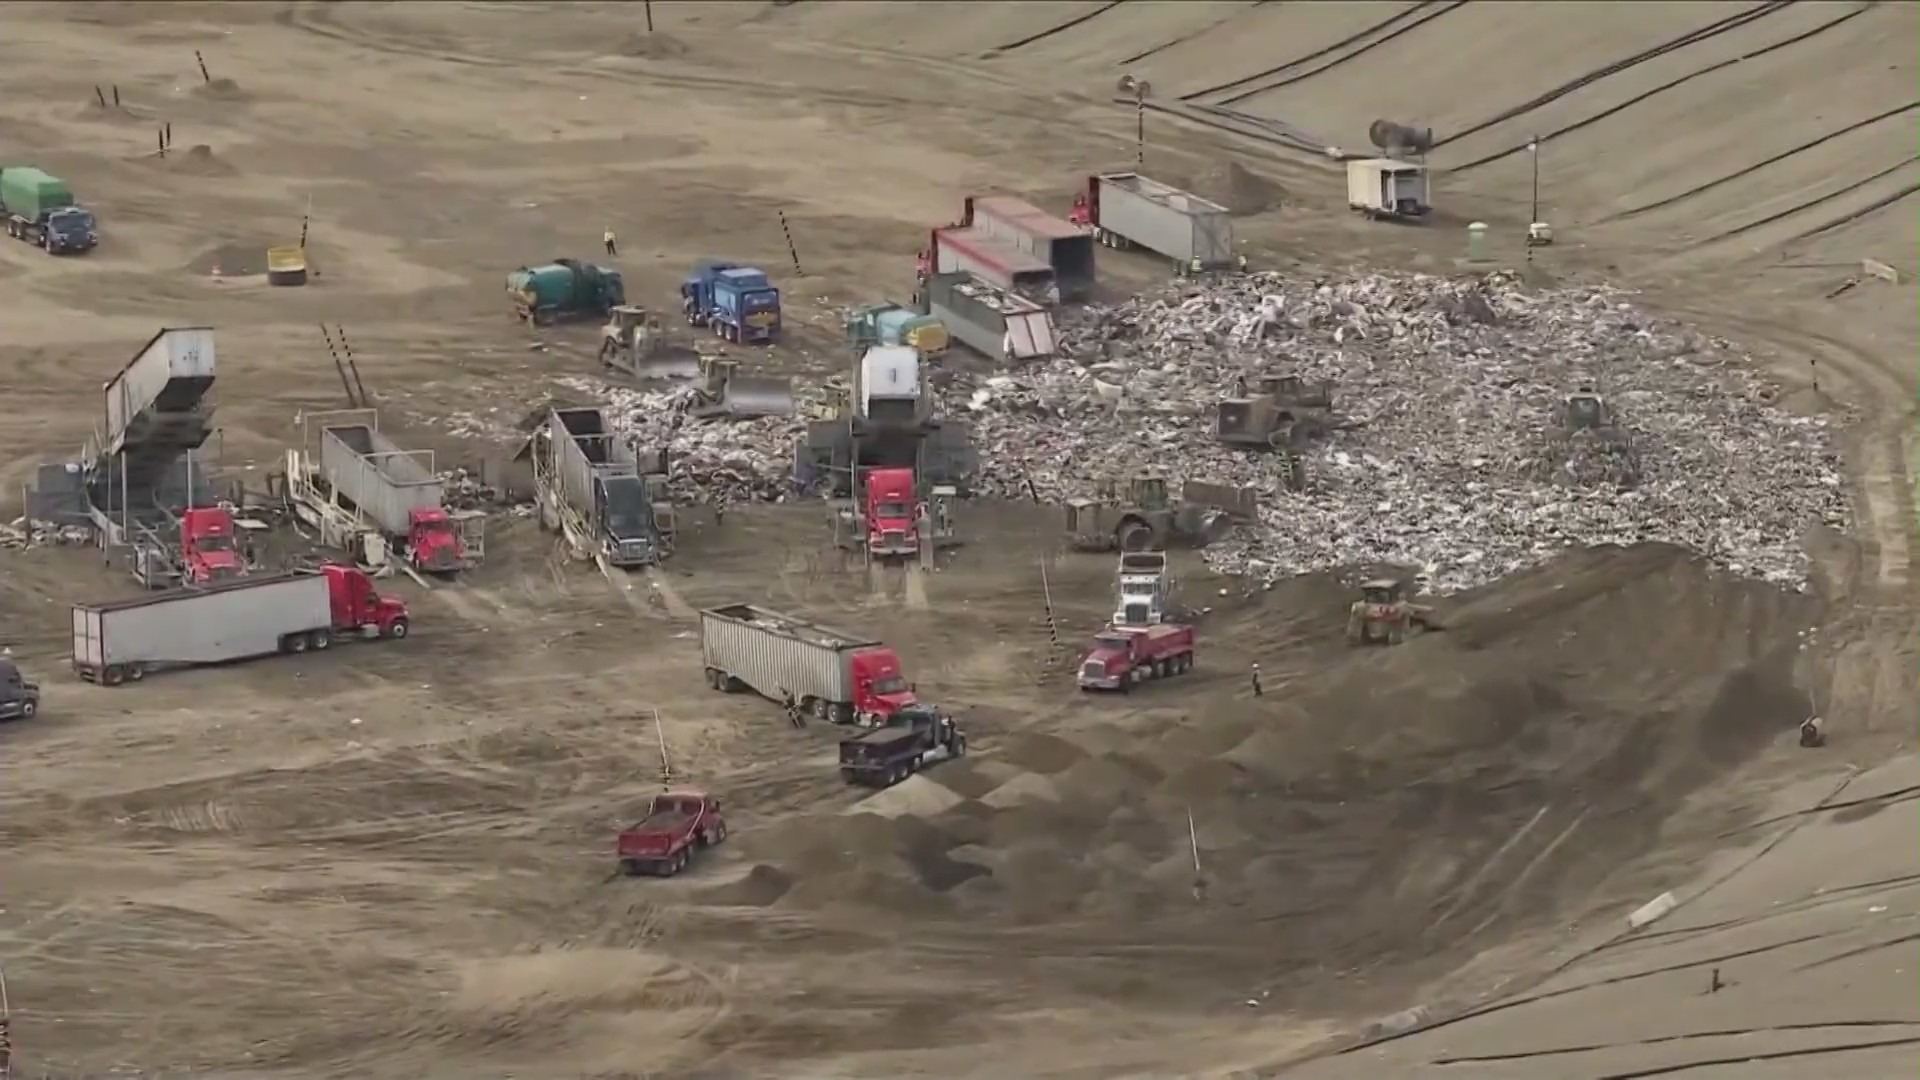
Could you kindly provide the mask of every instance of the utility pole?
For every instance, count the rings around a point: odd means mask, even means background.
[[[1145,101],[1151,92],[1151,85],[1145,80],[1136,78],[1130,74],[1120,76],[1117,88],[1120,93],[1133,95],[1136,106],[1136,157],[1137,167],[1144,168],[1144,131]]]
[[[1539,186],[1539,156],[1540,140],[1537,135],[1531,138],[1527,146],[1532,168],[1531,199],[1531,206],[1527,237],[1526,260],[1530,264],[1533,258],[1534,238],[1533,234],[1534,226],[1540,221]]]
[[[652,4],[651,0],[645,0],[644,7],[646,26],[647,31],[650,35],[654,30],[654,24],[652,12]]]

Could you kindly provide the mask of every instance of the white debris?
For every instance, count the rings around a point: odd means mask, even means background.
[[[1030,479],[1045,499],[1085,495],[1095,478],[1144,472],[1258,486],[1263,496],[1262,523],[1208,549],[1209,561],[1221,569],[1275,577],[1366,563],[1391,563],[1418,568],[1441,593],[1481,584],[1572,546],[1663,540],[1699,550],[1737,572],[1789,585],[1803,585],[1808,565],[1800,543],[1807,527],[1848,523],[1845,487],[1825,419],[1794,417],[1774,406],[1775,392],[1732,346],[1642,312],[1615,290],[1586,288],[1528,291],[1510,274],[1461,281],[1422,275],[1370,275],[1312,281],[1261,273],[1094,309],[1062,326],[1063,356],[995,380],[987,399],[959,387],[982,447],[982,490],[1016,495]],[[1285,373],[1334,380],[1339,428],[1306,448],[1308,489],[1289,493],[1278,455],[1222,447],[1213,441],[1214,403],[1242,377]],[[1640,479],[1620,488],[1604,457],[1576,444],[1561,469],[1541,468],[1557,404],[1584,385],[1603,393],[1634,440]]]

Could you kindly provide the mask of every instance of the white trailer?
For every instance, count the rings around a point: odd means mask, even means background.
[[[416,511],[442,509],[443,488],[435,470],[432,451],[404,451],[380,433],[371,420],[365,422],[328,424],[320,429],[320,468],[335,490],[390,537],[401,538],[410,535]]]
[[[802,708],[816,717],[838,723],[849,722],[874,704],[866,698],[873,694],[896,694],[906,690],[896,654],[873,639],[751,605],[735,604],[701,611],[701,647],[707,681],[715,689],[732,692],[750,690],[777,702],[790,695]]]
[[[1377,158],[1354,160],[1347,162],[1348,200],[1351,209],[1372,218],[1415,219],[1425,216],[1431,208],[1427,169],[1422,164],[1394,159]]]
[[[331,644],[332,622],[330,579],[321,573],[244,578],[203,588],[185,589],[104,604],[76,604],[72,610],[72,664],[81,678],[109,685],[138,680],[151,668],[219,663],[279,652],[296,652]]]
[[[928,279],[925,298],[929,313],[944,323],[951,337],[990,359],[1008,362],[1047,358],[1055,354],[1055,331],[1048,309],[1020,295],[1001,290],[967,273],[938,273]]]
[[[213,384],[217,365],[213,327],[168,328],[160,330],[104,389],[105,426],[98,449],[101,454],[116,455],[131,445],[151,442],[177,443],[182,450],[200,446],[210,432],[206,416],[200,415],[203,398]]]
[[[1163,255],[1183,269],[1221,270],[1238,264],[1231,214],[1226,207],[1135,173],[1115,173],[1090,176],[1084,198],[1085,214],[1096,238],[1102,245],[1118,249],[1137,247]]]

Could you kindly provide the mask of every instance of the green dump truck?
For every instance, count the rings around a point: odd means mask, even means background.
[[[568,259],[559,259],[547,265],[520,268],[507,275],[506,288],[517,317],[536,325],[577,318],[607,318],[612,309],[625,303],[623,279],[617,270]]]
[[[25,167],[0,167],[0,215],[4,215],[8,236],[34,244],[51,254],[87,251],[98,243],[97,222],[93,214],[79,205],[65,182],[37,168]]]

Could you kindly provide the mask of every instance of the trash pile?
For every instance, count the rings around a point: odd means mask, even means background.
[[[1798,587],[1809,569],[1800,542],[1808,526],[1848,524],[1846,488],[1826,420],[1793,416],[1773,406],[1774,393],[1735,346],[1641,311],[1619,290],[1590,287],[1530,291],[1511,273],[1472,279],[1382,273],[1312,278],[1259,274],[1195,284],[1059,317],[1059,356],[994,375],[939,372],[942,414],[971,422],[983,469],[973,488],[981,495],[1054,501],[1093,494],[1095,480],[1148,473],[1257,487],[1264,495],[1260,521],[1207,548],[1215,568],[1266,580],[1371,562],[1411,566],[1442,594],[1482,584],[1571,547],[1662,540],[1693,548],[1737,573]],[[578,380],[641,445],[669,447],[675,498],[703,503],[789,500],[792,446],[809,417],[830,415],[832,387],[800,387],[795,417],[702,422],[684,416],[688,389],[635,390]],[[1334,423],[1304,446],[1306,489],[1289,491],[1284,455],[1225,447],[1214,441],[1215,403],[1242,381],[1281,373],[1334,382]],[[1557,428],[1567,395],[1589,388],[1606,399],[1620,442]]]
[[[1850,513],[1827,422],[1776,410],[1771,389],[1733,346],[1641,312],[1620,291],[1587,287],[1529,292],[1512,274],[1467,281],[1391,273],[1309,280],[1262,274],[1170,290],[1061,321],[1062,355],[959,392],[982,449],[982,492],[1014,495],[1031,481],[1048,500],[1088,494],[1096,477],[1150,472],[1260,487],[1263,522],[1207,549],[1215,568],[1267,579],[1369,562],[1408,565],[1423,573],[1432,592],[1450,592],[1484,583],[1572,546],[1664,540],[1691,547],[1735,572],[1797,587],[1806,581],[1803,530],[1817,523],[1844,527]],[[1307,490],[1286,491],[1282,455],[1224,448],[1213,440],[1215,401],[1262,373],[1334,380],[1336,430],[1305,447]],[[1584,436],[1555,442],[1557,406],[1582,387],[1603,394],[1631,443],[1631,468]]]

